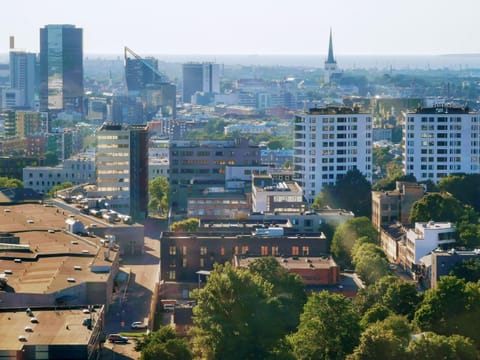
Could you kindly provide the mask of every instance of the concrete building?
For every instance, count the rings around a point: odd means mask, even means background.
[[[372,224],[379,232],[382,225],[390,224],[398,222],[402,223],[408,223],[411,209],[414,203],[418,200],[422,198],[425,192],[423,185],[415,183],[402,182],[396,181],[396,189],[391,191],[372,191]]]
[[[295,182],[274,182],[272,176],[268,175],[253,175],[252,186],[252,212],[262,212],[273,213],[277,212],[286,213],[290,212],[295,213],[303,213],[305,210],[307,205],[303,197],[303,189]]]
[[[319,257],[328,253],[328,241],[322,233],[316,233],[301,235],[289,235],[266,237],[257,236],[253,235],[251,229],[242,229],[215,231],[209,229],[205,231],[198,231],[193,235],[168,232],[162,233],[161,244],[161,281],[197,282],[198,278],[197,271],[204,270],[212,270],[215,263],[232,262],[234,255],[259,256],[298,256]]]
[[[193,195],[197,195],[209,187],[224,187],[225,183],[225,173],[227,165],[255,166],[260,164],[260,150],[258,146],[250,145],[247,139],[234,139],[236,140],[216,141],[186,141],[180,140],[171,141],[169,151],[170,170],[169,179],[172,198],[172,207],[175,212],[186,212],[187,208],[187,198]]]
[[[104,309],[100,306],[95,307],[95,312],[89,310],[88,314],[83,313],[86,308],[74,307],[66,308],[54,306],[38,308],[18,307],[9,311],[0,311],[0,331],[2,335],[2,340],[0,344],[0,358],[7,360],[17,360],[52,359],[93,360],[98,358],[101,347],[102,335],[104,328]]]
[[[25,186],[41,193],[46,193],[56,185],[66,182],[70,182],[76,185],[95,182],[96,176],[95,158],[93,154],[81,154],[63,161],[63,163],[55,167],[40,167],[28,166],[23,169],[23,182]]]
[[[2,219],[0,229],[1,233],[0,246],[3,250],[0,262],[0,268],[8,270],[6,290],[0,293],[0,308],[52,306],[59,305],[89,305],[104,304],[108,306],[112,301],[114,281],[119,265],[119,247],[115,244],[105,248],[99,238],[79,236],[68,231],[67,221],[73,220],[88,224],[87,219],[49,204],[45,206],[38,204],[9,204],[0,206]]]
[[[18,107],[29,109],[35,109],[35,105],[36,65],[36,54],[22,51],[11,50],[9,54],[10,68],[10,89],[20,90],[22,101],[19,102]]]
[[[450,250],[446,251],[437,249],[429,255],[425,256],[430,258],[430,266],[424,269],[425,279],[430,288],[435,289],[441,277],[449,275],[455,265],[467,260],[473,260],[480,259],[480,250],[478,249],[471,251]]]
[[[348,170],[358,169],[370,182],[372,178],[372,142],[371,138],[372,126],[372,114],[362,112],[357,108],[327,106],[323,108],[313,108],[307,111],[296,114],[294,120],[294,161],[295,179],[304,190],[304,194],[308,201],[312,202],[315,196],[320,193],[324,185],[333,184],[340,178],[346,174]]]
[[[407,230],[406,238],[407,258],[405,263],[411,268],[419,264],[420,259],[424,256],[436,249],[436,248],[455,243],[455,226],[451,223],[438,223],[431,221],[427,223],[415,223],[415,228]]]
[[[196,92],[213,93],[220,93],[220,68],[218,64],[212,63],[196,63],[192,62],[183,64],[183,103],[191,103],[192,97]]]
[[[110,206],[121,214],[130,215],[134,220],[145,219],[147,215],[148,191],[148,136],[147,126],[141,125],[132,125],[128,126],[119,124],[105,123],[97,132],[96,171],[97,195],[109,199]]]
[[[48,25],[40,29],[40,110],[68,111],[83,112],[83,98],[84,94],[83,77],[83,30],[72,25]]]
[[[413,112],[405,113],[406,123],[404,130],[404,137],[405,143],[403,156],[404,160],[404,172],[408,175],[414,175],[418,181],[430,180],[436,182],[452,173],[464,173],[468,174],[480,172],[480,119],[477,112],[473,112],[467,107],[463,107],[446,104],[439,104],[429,107],[422,107]]]
[[[189,197],[187,207],[187,216],[202,219],[214,219],[243,218],[248,217],[251,211],[251,205],[248,197],[241,191],[226,191],[223,189],[211,188],[213,189],[206,189],[203,194]]]
[[[16,131],[16,135],[22,137],[26,137],[34,135],[45,134],[49,132],[48,121],[48,113],[44,112],[30,111],[15,111]]]

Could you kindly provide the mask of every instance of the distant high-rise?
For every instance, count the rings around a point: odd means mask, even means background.
[[[197,92],[216,93],[220,93],[219,65],[214,63],[187,63],[183,65],[183,102],[190,103],[193,95]]]
[[[10,68],[10,88],[16,90],[20,90],[20,99],[18,103],[18,107],[33,109],[35,106],[35,78],[36,56],[35,54],[22,51],[11,50],[9,62]]]
[[[96,166],[97,172],[97,188],[99,195],[107,197],[112,208],[122,214],[129,215],[134,219],[139,220],[145,219],[147,215],[148,191],[148,133],[147,126],[141,125],[125,125],[109,123],[102,126],[97,132]]]
[[[448,104],[433,104],[433,106],[427,106],[419,108],[413,112],[408,112],[405,117],[404,136],[405,144],[403,148],[404,170],[405,174],[415,176],[417,180],[421,182],[429,180],[437,182],[442,178],[455,173],[480,174],[479,156],[480,152],[480,137],[479,112],[471,111],[468,107],[456,106]]]
[[[357,108],[328,106],[324,108],[314,108],[296,114],[294,120],[294,134],[295,138],[294,149],[295,179],[304,190],[305,196],[310,203],[322,191],[323,187],[335,184],[337,180],[342,178],[349,170],[358,169],[370,182],[372,178],[372,113],[364,112]]]
[[[327,60],[325,61],[324,70],[324,81],[326,84],[330,83],[332,79],[332,75],[340,73],[339,72],[337,65],[337,63],[334,57],[333,50],[332,30],[330,28],[329,46]]]
[[[84,92],[83,81],[83,30],[72,25],[48,25],[40,29],[40,110],[67,110],[83,112],[83,96]]]

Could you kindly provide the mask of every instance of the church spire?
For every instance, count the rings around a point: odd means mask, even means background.
[[[333,51],[333,45],[332,34],[332,30],[330,27],[330,31],[329,44],[328,55],[326,63],[335,64],[336,62],[334,58]]]

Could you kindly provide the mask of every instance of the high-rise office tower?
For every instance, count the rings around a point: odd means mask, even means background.
[[[128,102],[132,102],[139,98],[144,105],[143,113],[144,117],[129,120],[129,123],[142,123],[149,120],[157,114],[164,117],[175,118],[176,106],[176,86],[168,81],[168,78],[158,70],[158,60],[150,57],[144,58],[139,56],[132,50],[125,46],[124,54],[125,78],[129,96],[133,98]],[[123,121],[114,117],[114,121],[119,122]]]
[[[146,125],[128,125],[105,123],[97,132],[96,168],[97,172],[97,190],[100,196],[107,197],[112,208],[122,214],[129,215],[136,220],[145,219],[147,215],[148,195],[148,130]]]
[[[83,96],[84,92],[83,81],[83,30],[72,25],[48,25],[40,29],[40,110],[65,110],[83,112]]]
[[[357,108],[328,106],[324,108],[313,108],[307,111],[296,114],[294,120],[294,155],[295,179],[304,190],[305,196],[309,202],[312,202],[315,196],[320,193],[323,187],[328,184],[333,184],[350,170],[357,169],[370,181],[372,177],[372,114],[362,112]]]
[[[22,51],[16,51],[12,49],[9,54],[10,76],[10,88],[12,89],[19,90],[21,95],[21,99],[18,103],[19,107],[31,109],[35,109],[35,78],[36,56],[35,54]]]
[[[444,104],[434,104],[436,105],[418,108],[416,111],[405,114],[406,122],[404,129],[404,137],[405,143],[403,156],[404,160],[404,170],[406,174],[415,176],[418,181],[430,180],[436,182],[452,173],[480,173],[480,118],[479,113],[470,111],[468,107],[463,107]]]
[[[197,92],[216,93],[220,93],[219,65],[214,63],[187,63],[183,65],[183,102],[190,103],[193,95]]]
[[[337,63],[334,57],[333,50],[332,30],[330,28],[329,46],[328,51],[328,55],[324,65],[324,82],[327,84],[331,82],[334,75],[340,73],[339,69],[338,71]]]

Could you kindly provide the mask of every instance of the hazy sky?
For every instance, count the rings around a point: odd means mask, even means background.
[[[8,53],[8,36],[15,35],[17,48],[37,52],[39,48],[39,28],[47,24],[73,24],[84,29],[84,54],[121,54],[125,45],[142,54],[327,54],[329,27],[333,29],[335,54],[421,54],[480,53],[479,0],[256,0],[30,0],[3,0],[0,6],[0,53]]]

